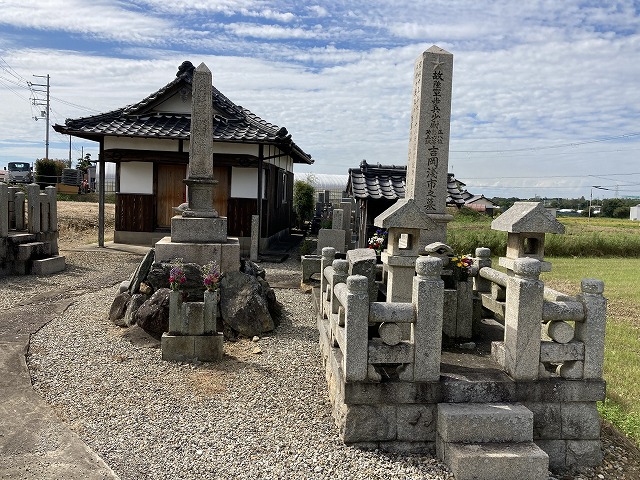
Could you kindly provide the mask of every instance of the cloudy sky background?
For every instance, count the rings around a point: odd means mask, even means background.
[[[344,174],[365,159],[370,163],[406,165],[414,60],[434,43],[454,54],[454,70],[449,170],[467,184],[469,191],[487,196],[593,197],[640,196],[640,13],[637,1],[471,0],[345,0],[309,2],[282,0],[138,0],[129,2],[112,0],[1,0],[0,5],[0,167],[10,161],[32,161],[45,155],[45,121],[32,119],[44,109],[29,100],[44,94],[30,91],[27,82],[44,84],[47,80],[33,75],[51,75],[51,124],[115,109],[138,101],[172,80],[181,61],[205,62],[213,72],[215,86],[233,101],[276,125],[286,126],[299,146],[312,155],[316,162],[312,167],[296,167],[296,172]],[[68,159],[70,138],[50,130],[50,158]],[[72,138],[72,160],[79,158],[83,149],[97,159],[98,144]]]

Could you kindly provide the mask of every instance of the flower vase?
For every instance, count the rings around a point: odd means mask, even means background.
[[[217,290],[205,290],[204,295],[204,334],[213,334],[217,333],[217,319],[218,313],[219,291]]]
[[[169,298],[170,302],[169,309],[169,334],[181,333],[181,314],[183,299],[183,292],[176,290],[171,290]]]

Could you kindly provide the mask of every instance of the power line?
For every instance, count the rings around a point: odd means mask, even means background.
[[[451,150],[451,153],[492,153],[515,152],[535,151],[560,148],[572,147],[589,144],[598,143],[614,140],[640,136],[640,132],[635,132],[633,133],[629,133],[597,139],[588,140],[584,141],[536,147],[528,147],[513,149],[487,150]]]

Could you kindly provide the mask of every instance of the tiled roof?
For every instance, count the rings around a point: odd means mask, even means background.
[[[383,198],[391,200],[395,200],[399,198],[404,198],[405,194],[406,174],[406,166],[384,165],[369,165],[363,159],[359,168],[349,169],[349,177],[348,189],[352,192],[353,198],[360,199],[378,199]]]
[[[190,133],[190,114],[156,112],[152,109],[170,95],[183,95],[191,90],[193,67],[189,62],[184,62],[180,67],[176,79],[139,102],[110,112],[76,119],[67,119],[64,125],[54,125],[57,132],[98,141],[103,136],[117,136],[188,140]],[[214,123],[213,140],[218,142],[257,143],[275,145],[292,156],[294,162],[312,164],[313,160],[293,142],[285,127],[280,128],[262,119],[247,109],[235,104],[213,86]]]
[[[383,199],[393,200],[405,198],[406,179],[406,166],[386,165],[372,165],[363,160],[358,168],[349,169],[349,180],[347,189],[355,199]],[[448,192],[447,203],[460,206],[465,204],[453,174],[448,174],[448,181],[447,186]]]

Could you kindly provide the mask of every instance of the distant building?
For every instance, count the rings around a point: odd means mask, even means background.
[[[369,230],[376,229],[373,225],[373,220],[398,200],[405,197],[406,177],[406,166],[369,164],[364,159],[358,168],[350,168],[346,193],[356,201],[356,223],[358,230],[358,244],[361,248],[370,234]],[[461,207],[466,205],[453,174],[449,173],[448,178],[447,190],[448,188],[447,205]]]
[[[163,87],[137,103],[105,113],[77,119],[67,119],[63,125],[53,125],[56,132],[99,142],[101,162],[115,163],[116,211],[114,242],[150,245],[167,234],[176,208],[186,200],[185,180],[189,158],[193,65],[185,61],[179,68],[175,78]],[[213,86],[212,106],[214,121],[212,136],[214,177],[218,182],[213,192],[213,205],[220,215],[228,218],[228,235],[239,237],[242,250],[248,252],[251,234],[252,216],[259,214],[261,247],[267,247],[270,242],[288,233],[292,220],[293,164],[314,164],[312,158],[295,143],[286,129],[277,127],[231,101]]]
[[[638,205],[630,207],[630,220],[632,220],[636,221],[640,220],[640,204],[638,204]]]

